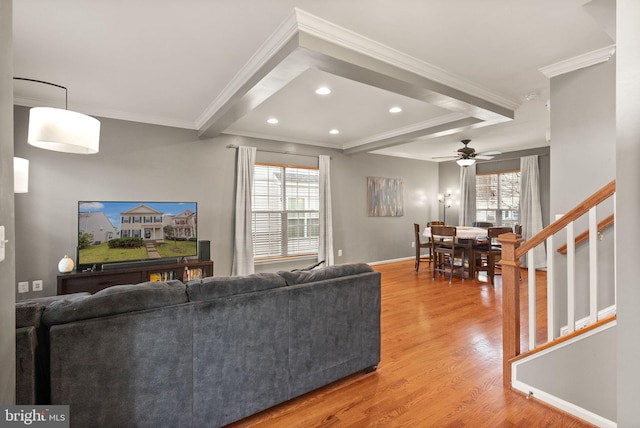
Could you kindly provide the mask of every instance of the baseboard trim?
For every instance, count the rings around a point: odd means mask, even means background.
[[[617,423],[598,415],[583,408],[568,402],[524,383],[516,381],[513,381],[512,387],[528,396],[538,400],[592,424],[604,428],[617,428]]]
[[[367,262],[367,264],[372,265],[376,265],[385,264],[403,261],[411,260],[415,260],[415,255],[411,257],[399,258],[395,259],[383,260],[379,261]]]

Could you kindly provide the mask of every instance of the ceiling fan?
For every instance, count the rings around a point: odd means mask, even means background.
[[[467,146],[472,140],[466,139],[461,141],[465,146],[457,150],[457,155],[451,156],[447,156],[435,157],[431,159],[443,159],[448,158],[455,159],[459,166],[469,166],[474,164],[476,160],[488,160],[492,159],[496,155],[501,154],[501,151],[491,151],[480,153],[476,153],[474,148]]]

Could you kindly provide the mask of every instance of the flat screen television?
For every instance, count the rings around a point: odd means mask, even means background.
[[[95,267],[101,269],[110,264],[123,264],[137,262],[141,263],[197,256],[197,202],[90,201],[78,201],[78,212],[77,271]]]

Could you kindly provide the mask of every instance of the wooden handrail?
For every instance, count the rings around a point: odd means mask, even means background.
[[[589,211],[590,208],[597,205],[613,195],[615,192],[615,180],[613,180],[560,218],[546,227],[537,234],[523,243],[516,251],[516,257],[519,258],[523,256],[529,251],[543,242],[549,237],[557,233],[566,227],[569,223],[574,221]]]
[[[587,333],[607,324],[608,324],[617,320],[617,315],[611,315],[596,322],[566,335],[556,339],[541,346],[518,355],[510,360],[509,363],[513,363],[546,350],[559,344],[564,343],[574,338]]]
[[[614,215],[612,214],[597,224],[597,231],[600,232],[614,224]],[[575,237],[575,246],[589,239],[589,231],[587,230]],[[564,244],[558,248],[556,251],[562,254],[566,254],[567,250],[567,244]]]

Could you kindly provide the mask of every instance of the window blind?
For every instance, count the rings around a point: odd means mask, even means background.
[[[513,226],[519,222],[520,178],[520,171],[509,171],[492,174],[484,174],[476,176],[476,221],[484,221],[493,223],[496,226]]]
[[[319,238],[319,173],[318,169],[277,165],[255,164],[252,200],[252,229],[255,260],[273,259],[317,254]]]

